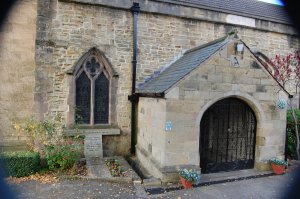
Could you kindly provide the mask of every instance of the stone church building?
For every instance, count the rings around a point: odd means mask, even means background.
[[[251,168],[266,169],[266,161],[273,156],[284,157],[286,110],[276,108],[275,103],[279,98],[286,99],[291,96],[272,76],[266,57],[272,58],[277,54],[285,54],[299,48],[297,34],[283,7],[252,0],[210,1],[176,0],[21,0],[13,7],[1,29],[0,36],[0,57],[1,61],[0,86],[0,150],[15,150],[25,148],[26,135],[17,134],[11,125],[13,121],[21,121],[33,115],[40,120],[53,117],[59,113],[62,115],[68,131],[72,133],[73,125],[78,125],[82,134],[93,131],[102,135],[104,156],[117,155],[128,155],[135,153],[140,164],[153,175],[164,180],[171,179],[180,167],[191,167],[199,169],[203,173]]]

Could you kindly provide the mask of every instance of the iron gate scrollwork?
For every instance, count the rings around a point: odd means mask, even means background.
[[[229,171],[253,168],[254,164],[255,151],[256,121],[255,115],[251,108],[243,101],[235,98],[227,98],[217,102],[208,109],[203,115],[200,126],[200,148],[199,146],[200,154],[200,164],[202,173],[212,173],[222,171]]]

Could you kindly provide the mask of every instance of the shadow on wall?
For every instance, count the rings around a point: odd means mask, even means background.
[[[1,199],[14,199],[16,198],[13,193],[10,189],[8,185],[5,183],[4,178],[4,172],[3,165],[0,161],[0,193]],[[7,15],[9,11],[17,0],[3,0],[1,1],[0,2],[0,30],[1,28],[2,22],[3,22]]]

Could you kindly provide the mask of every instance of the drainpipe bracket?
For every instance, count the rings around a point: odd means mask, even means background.
[[[133,5],[130,9],[133,14],[139,14],[140,10],[140,8],[139,3],[133,3]]]
[[[132,102],[138,102],[139,100],[139,95],[136,93],[133,94],[128,96],[128,100]]]

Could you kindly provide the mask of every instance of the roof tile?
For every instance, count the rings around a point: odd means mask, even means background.
[[[215,11],[233,14],[260,19],[289,24],[291,24],[288,14],[285,7],[268,3],[263,2],[255,0],[156,0],[158,1],[170,3],[180,5],[186,5],[191,7],[195,7],[207,9]]]

